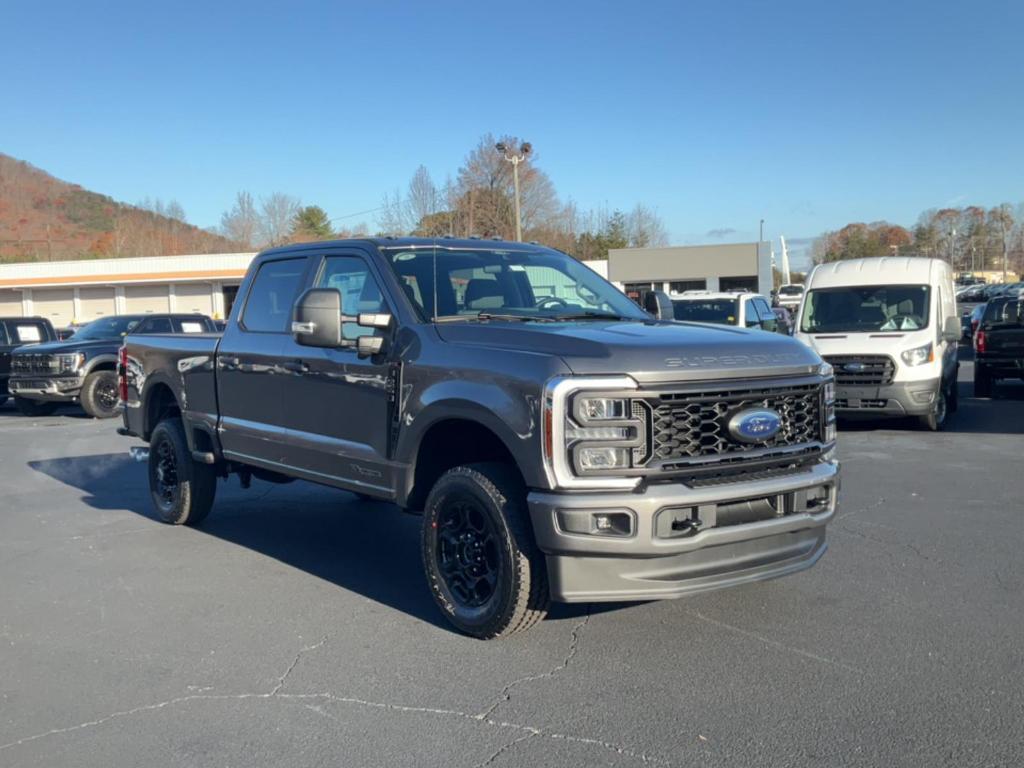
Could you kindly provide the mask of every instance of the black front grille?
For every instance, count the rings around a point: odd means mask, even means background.
[[[763,454],[766,449],[783,449],[820,442],[822,425],[822,396],[821,383],[713,392],[662,394],[654,404],[652,424],[653,458],[663,469],[678,469],[694,462],[709,459],[725,460],[732,456],[739,457],[752,453]],[[769,440],[753,444],[740,442],[730,435],[727,423],[736,412],[758,408],[770,409],[780,413],[782,428]]]
[[[12,373],[21,375],[46,374],[50,374],[56,372],[57,368],[57,361],[54,356],[46,354],[18,354],[12,356],[11,367]]]
[[[834,367],[836,381],[838,385],[873,386],[887,385],[892,382],[895,371],[895,365],[893,359],[884,355],[831,355],[823,358]]]

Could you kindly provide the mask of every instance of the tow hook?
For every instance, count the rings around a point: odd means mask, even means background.
[[[687,518],[680,520],[676,520],[672,522],[671,527],[673,531],[685,533],[691,533],[696,532],[704,523],[698,518]]]

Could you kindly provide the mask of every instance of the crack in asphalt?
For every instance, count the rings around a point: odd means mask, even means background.
[[[566,655],[560,663],[546,672],[526,676],[516,679],[505,685],[498,697],[483,711],[478,715],[479,719],[486,720],[504,703],[509,701],[511,697],[511,691],[515,688],[526,683],[538,680],[551,678],[567,668],[571,664],[579,649],[580,634],[591,618],[591,610],[588,604],[585,617],[572,627],[570,643]]]
[[[876,501],[856,509],[852,510],[836,515],[833,521],[833,524],[843,519],[851,516],[866,513],[881,506],[887,502],[886,497],[880,497]]]
[[[519,732],[523,735],[511,741],[486,759],[481,765],[486,766],[520,742],[536,737],[562,741],[576,745],[594,746],[646,764],[670,765],[666,761],[612,742],[594,738],[550,731],[538,726],[495,720],[489,716],[489,712],[507,698],[502,698],[489,710],[478,714],[450,709],[402,705],[338,695],[332,692],[282,693],[285,683],[304,655],[323,646],[328,639],[325,635],[319,642],[299,650],[271,690],[264,692],[252,692],[229,694],[194,693],[114,712],[98,718],[73,725],[37,733],[0,745],[0,752],[48,738],[101,726],[112,721],[193,702],[212,701],[267,701],[300,703],[307,709],[326,719],[341,722],[317,703],[329,703],[362,707],[390,713],[428,715],[463,719],[472,723]],[[519,679],[507,685],[502,692],[503,697],[514,687],[534,679],[550,677],[567,667],[577,651],[580,630],[590,619],[589,609],[588,615],[574,627],[569,652],[562,663],[547,673]]]
[[[482,762],[475,764],[474,768],[485,768],[493,763],[503,754],[509,751],[522,742],[536,737],[537,734],[531,733],[527,733],[503,745]]]
[[[865,674],[863,670],[838,660],[822,656],[784,643],[769,637],[727,623],[692,610],[686,610],[685,613],[714,626],[732,631],[749,638],[754,639],[771,647],[786,651],[825,664],[841,668],[859,675]]]

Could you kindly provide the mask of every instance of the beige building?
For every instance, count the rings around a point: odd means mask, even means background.
[[[0,264],[0,316],[44,316],[57,327],[83,323],[107,315],[170,312],[197,312],[216,318],[226,317],[245,272],[255,253],[238,253],[10,264]]]
[[[607,278],[623,287],[627,294],[632,295],[655,289],[673,293],[702,289],[714,291],[747,290],[768,296],[772,288],[770,242],[643,248],[612,249],[609,253]]]

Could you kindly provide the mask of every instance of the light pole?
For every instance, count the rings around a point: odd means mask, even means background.
[[[759,225],[759,243],[764,242],[763,235],[763,231],[765,220],[762,218]]]
[[[520,146],[518,154],[504,143],[500,142],[495,145],[496,150],[503,155],[504,159],[512,164],[513,168],[514,188],[514,203],[516,234],[516,241],[521,243],[522,237],[520,207],[520,199],[518,169],[518,165],[525,160],[532,150],[532,145],[524,141]]]

